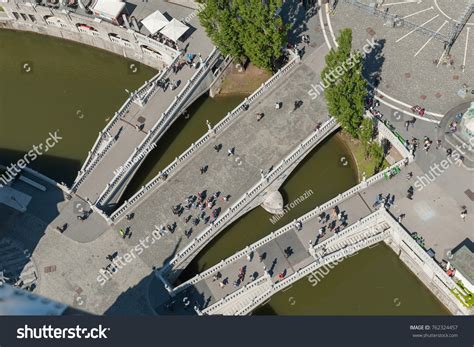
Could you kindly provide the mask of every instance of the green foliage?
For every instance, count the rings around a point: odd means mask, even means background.
[[[224,55],[230,54],[234,58],[248,57],[256,66],[270,70],[274,61],[281,56],[281,48],[286,45],[288,28],[280,16],[275,16],[275,12],[282,6],[282,0],[268,0],[266,4],[259,0],[235,0],[230,2],[223,0],[206,0],[204,9],[199,14],[200,20],[208,35]]]
[[[374,124],[371,118],[364,118],[361,125],[358,135],[365,153],[365,156],[368,157],[369,155],[369,147],[374,135]]]
[[[349,29],[345,29],[340,32],[340,35],[337,40],[339,47],[330,51],[326,57],[326,66],[321,73],[321,77],[323,81],[327,86],[324,93],[328,106],[329,113],[336,118],[343,128],[354,137],[357,137],[359,129],[363,121],[364,101],[367,94],[366,83],[362,75],[362,58],[360,53],[352,50],[352,31]]]
[[[376,142],[372,142],[369,146],[368,151],[369,155],[375,163],[375,167],[376,171],[378,171],[377,169],[383,164],[384,158],[384,152],[382,147]]]

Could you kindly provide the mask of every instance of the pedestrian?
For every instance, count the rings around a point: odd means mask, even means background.
[[[258,122],[264,117],[264,113],[257,113],[257,122]]]
[[[408,174],[406,176],[406,180],[409,180],[413,177],[413,173],[412,172],[408,172]]]
[[[403,219],[405,216],[405,214],[400,214],[398,218],[397,219],[398,223],[401,223]]]
[[[436,145],[435,149],[436,148],[437,151],[440,147],[441,145],[441,140],[437,140]]]
[[[233,156],[235,151],[235,150],[234,146],[233,148],[229,148],[228,151],[228,156]]]
[[[447,148],[449,149],[446,149],[446,154],[448,158],[450,157],[452,153],[452,149],[451,148]]]
[[[276,102],[275,105],[275,109],[280,109],[281,107],[281,102]]]
[[[461,209],[461,213],[460,215],[462,220],[465,221],[466,215],[467,215],[467,211],[466,206],[462,206]]]
[[[408,131],[410,123],[409,121],[406,121],[405,124],[406,131]]]
[[[126,234],[124,230],[122,229],[121,228],[119,232],[122,238],[125,238]]]
[[[294,103],[294,110],[292,111],[296,111],[301,105],[303,103],[299,100],[296,100]]]

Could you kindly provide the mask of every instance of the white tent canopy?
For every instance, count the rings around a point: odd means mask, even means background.
[[[121,0],[97,0],[97,1],[93,7],[92,10],[98,14],[102,16],[110,19],[114,19],[118,17],[121,12],[122,12],[126,5],[126,3]]]
[[[162,34],[172,40],[176,42],[189,28],[188,26],[177,20],[173,18],[160,32]]]
[[[169,23],[170,23],[166,17],[158,10],[151,14],[141,21],[141,22],[151,34],[154,34],[164,27]]]

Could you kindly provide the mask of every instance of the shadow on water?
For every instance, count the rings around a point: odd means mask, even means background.
[[[127,98],[126,90],[134,90],[156,73],[153,69],[135,62],[133,71],[130,67],[131,61],[117,55],[95,48],[69,41],[32,33],[4,30],[0,30],[0,48],[9,54],[0,54],[0,149],[26,153],[36,145],[45,144],[46,139],[56,132],[61,138],[45,155],[39,156],[31,166],[46,175],[69,184],[73,182],[80,165],[86,158],[99,133]],[[0,163],[8,166],[13,158],[8,156],[8,151],[0,153]],[[67,161],[71,160],[74,165],[66,166],[69,162],[64,162],[62,167],[56,165],[62,161],[51,158],[63,158]]]
[[[41,160],[32,160],[28,167],[48,176],[50,178],[58,182],[65,180],[71,182],[81,167],[82,163],[78,160],[44,154],[41,156]],[[26,153],[22,151],[6,149],[0,148],[0,165],[9,166],[11,167],[12,163],[16,163],[25,157]],[[31,159],[31,156],[27,157]]]

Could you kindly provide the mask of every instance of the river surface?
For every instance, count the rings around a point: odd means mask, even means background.
[[[33,162],[30,166],[57,180],[71,184],[99,133],[127,98],[126,90],[134,90],[155,74],[156,70],[105,51],[69,41],[31,33],[0,30],[0,164],[8,165],[15,162],[35,145],[39,146],[49,137],[49,133],[57,133],[62,139],[52,148]]]
[[[34,34],[0,30],[0,153],[0,164],[7,165],[17,160],[35,144],[43,143],[48,136],[58,130],[62,140],[46,154],[38,158],[31,166],[59,181],[71,183],[99,132],[127,97],[126,90],[133,90],[156,73],[153,69],[100,50],[75,43]],[[380,244],[346,260],[333,269],[314,287],[304,278],[287,291],[277,294],[265,305],[253,314],[306,315],[317,314],[388,314],[447,314],[446,310],[399,260],[387,246]],[[280,189],[287,204],[306,194],[305,198],[278,221],[271,221],[272,216],[259,207],[235,222],[205,248],[180,277],[185,279],[213,265],[299,216],[356,184],[356,173],[348,150],[338,136],[333,136],[315,149],[296,169]],[[214,125],[243,100],[243,96],[215,98],[202,97],[191,106],[189,119],[181,118],[175,123],[143,164],[123,196],[128,197],[154,176],[207,131],[206,119]]]

